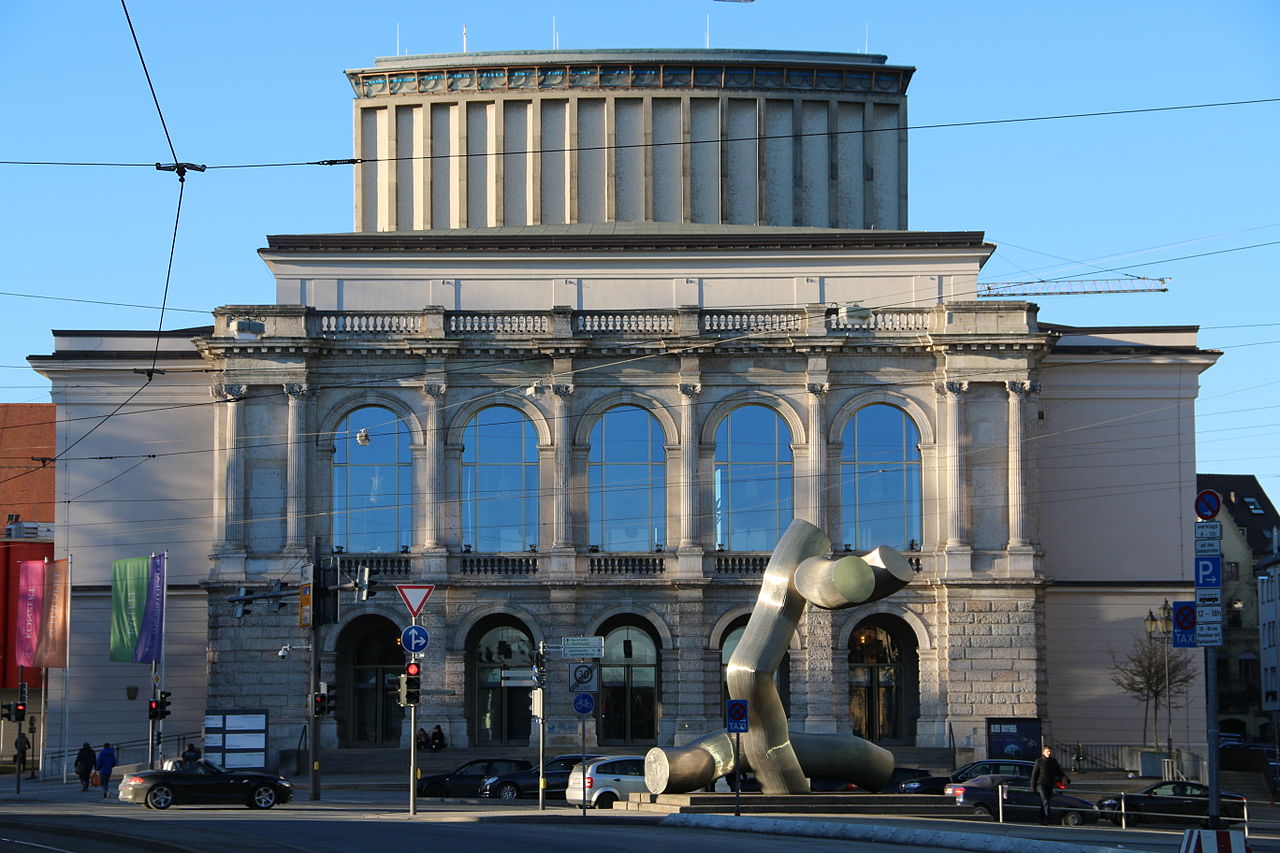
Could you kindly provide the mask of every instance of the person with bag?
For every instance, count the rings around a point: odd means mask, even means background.
[[[1042,750],[1042,757],[1037,759],[1033,767],[1030,781],[1031,787],[1039,792],[1041,800],[1041,823],[1047,825],[1051,822],[1050,813],[1050,800],[1055,789],[1065,788],[1070,781],[1053,754],[1052,747],[1044,746]]]
[[[95,767],[95,774],[98,778],[97,784],[101,785],[104,800],[108,797],[111,775],[117,763],[116,754],[110,743],[106,742],[98,755]]]
[[[82,791],[88,791],[95,769],[97,755],[88,742],[85,742],[77,754],[74,765],[75,771],[82,785]]]

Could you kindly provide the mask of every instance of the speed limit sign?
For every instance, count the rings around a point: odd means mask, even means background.
[[[598,665],[593,662],[576,662],[569,665],[569,692],[574,694],[584,692],[593,693],[598,691]]]

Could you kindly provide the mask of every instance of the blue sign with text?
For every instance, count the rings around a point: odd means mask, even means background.
[[[1193,648],[1197,646],[1196,637],[1196,618],[1197,614],[1195,601],[1174,601],[1172,605],[1172,646],[1178,648]]]
[[[725,708],[726,729],[730,733],[747,733],[749,722],[748,700],[727,700]]]
[[[1194,579],[1196,588],[1209,587],[1220,587],[1222,583],[1222,557],[1218,555],[1195,556],[1194,563]]]

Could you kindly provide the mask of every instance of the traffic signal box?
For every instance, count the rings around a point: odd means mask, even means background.
[[[320,689],[312,695],[312,717],[318,717],[325,716],[336,711],[337,701],[336,689],[330,683],[321,681],[318,685]]]
[[[169,709],[171,704],[169,697],[172,695],[170,691],[161,691],[158,698],[148,701],[148,718],[152,720],[162,720],[168,717],[172,713]]]
[[[420,700],[421,680],[420,676],[421,670],[421,665],[416,661],[411,661],[406,664],[405,671],[405,697],[407,705],[417,705]]]
[[[25,701],[19,701],[17,702],[5,703],[0,709],[0,717],[7,721],[22,722],[26,716],[27,705]]]

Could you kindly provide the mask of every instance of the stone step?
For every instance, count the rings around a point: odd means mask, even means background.
[[[971,808],[956,805],[953,798],[942,796],[918,795],[884,795],[851,793],[786,795],[742,794],[740,804],[735,802],[735,795],[726,793],[690,793],[686,794],[631,794],[627,800],[615,803],[614,809],[648,813],[717,814],[732,813],[739,809],[742,813],[851,814],[935,817],[970,819],[975,817]]]

